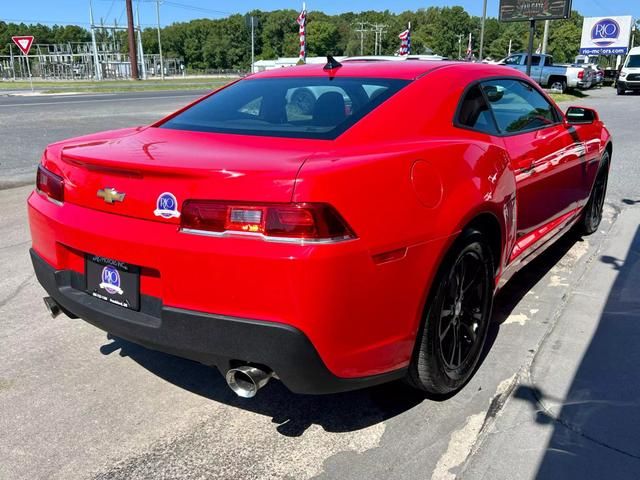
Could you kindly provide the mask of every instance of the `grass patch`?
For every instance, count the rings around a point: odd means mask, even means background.
[[[202,77],[194,78],[172,78],[164,81],[158,80],[135,81],[127,80],[108,80],[100,82],[88,81],[33,81],[34,89],[43,93],[58,93],[73,92],[102,93],[148,91],[189,90],[215,88],[226,84],[233,80],[233,77],[224,77],[206,78]],[[0,91],[30,91],[31,87],[29,82],[19,81],[2,81],[0,85]]]
[[[564,93],[558,93],[548,92],[549,96],[557,102],[563,102],[574,101],[578,99],[581,99],[589,97],[588,93],[575,89],[568,91]]]

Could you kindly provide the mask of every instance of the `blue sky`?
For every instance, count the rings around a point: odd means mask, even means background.
[[[219,18],[229,13],[244,13],[249,10],[256,9],[269,10],[283,8],[300,8],[301,1],[273,0],[258,1],[244,0],[225,1],[219,0],[165,0],[161,7],[161,23],[165,25],[177,21],[183,21],[201,17]],[[0,20],[25,22],[88,24],[88,0],[30,0],[19,2],[8,0],[1,0],[0,13]],[[383,1],[361,0],[308,0],[307,10],[321,10],[332,14],[346,11],[377,10],[389,9],[396,12],[430,6],[445,6],[460,5],[474,15],[481,15],[482,0],[459,0],[455,1],[443,0],[434,1],[426,0]],[[573,8],[588,16],[621,15],[632,15],[636,18],[640,17],[640,0],[573,0]],[[102,17],[112,22],[115,17],[121,23],[127,20],[124,11],[124,0],[93,0],[96,20]],[[151,25],[156,21],[155,8],[155,0],[140,0],[141,23]],[[488,0],[488,14],[496,17],[499,0]]]

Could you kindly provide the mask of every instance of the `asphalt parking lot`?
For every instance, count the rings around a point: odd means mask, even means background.
[[[345,394],[318,397],[293,395],[274,380],[251,401],[235,397],[218,372],[195,363],[145,349],[109,335],[81,321],[62,316],[51,320],[41,300],[44,293],[33,275],[28,254],[30,243],[24,202],[32,186],[0,189],[0,263],[3,267],[0,286],[0,478],[5,479],[132,479],[163,478],[252,479],[363,478],[414,479],[481,478],[490,471],[482,461],[498,457],[483,448],[490,443],[491,427],[510,428],[502,414],[506,402],[512,402],[540,353],[544,353],[576,290],[585,289],[593,269],[621,221],[635,222],[636,216],[625,213],[639,210],[637,131],[640,120],[640,95],[617,97],[612,87],[589,91],[579,104],[596,108],[614,135],[614,151],[605,219],[599,232],[585,240],[568,235],[513,280],[498,298],[486,353],[476,375],[460,394],[445,401],[430,401],[399,382]],[[0,187],[30,182],[44,145],[59,139],[100,130],[149,123],[198,96],[192,92],[43,97],[0,97],[0,126],[3,148],[0,152]],[[572,349],[553,351],[558,365],[573,365]],[[503,457],[506,472],[518,467],[518,457]],[[516,478],[534,478],[522,473]]]

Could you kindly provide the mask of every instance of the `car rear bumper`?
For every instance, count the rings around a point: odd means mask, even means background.
[[[80,318],[114,335],[149,348],[217,367],[223,372],[238,364],[249,362],[269,367],[292,392],[306,394],[323,394],[341,392],[378,384],[401,378],[407,373],[405,368],[377,375],[358,378],[341,378],[330,372],[307,336],[299,330],[289,325],[212,314],[164,306],[158,298],[142,295],[140,311],[135,311],[105,302],[86,293],[84,275],[72,270],[56,270],[31,249],[31,258],[38,281],[52,298],[57,302],[68,315]]]
[[[450,240],[446,237],[414,244],[399,250],[397,245],[383,247],[403,254],[391,261],[377,262],[373,254],[382,253],[360,239],[319,246],[307,244],[284,244],[244,238],[214,238],[183,233],[173,224],[118,215],[95,210],[70,203],[58,205],[35,192],[27,200],[33,251],[53,269],[84,278],[87,255],[95,255],[140,267],[139,286],[143,310],[147,301],[157,305],[149,317],[143,317],[150,327],[126,330],[112,319],[99,325],[115,334],[171,353],[224,367],[224,360],[264,363],[289,384],[285,373],[277,371],[273,360],[264,362],[265,353],[260,351],[260,358],[250,355],[249,349],[232,351],[242,337],[228,340],[225,349],[217,343],[190,346],[185,338],[170,338],[190,328],[189,323],[180,323],[178,330],[153,330],[167,318],[174,319],[177,314],[201,312],[201,318],[252,319],[267,324],[286,326],[304,335],[330,374],[338,379],[360,379],[405,370],[410,363],[431,279]],[[68,285],[49,282],[47,289],[55,299],[67,291],[77,302],[66,309],[94,324],[102,318],[100,311],[109,312],[117,318],[128,315],[108,303],[88,298],[83,286],[70,292]],[[296,363],[295,355],[284,355],[284,361],[276,364]],[[87,301],[91,310],[80,310]],[[202,332],[195,338],[210,338]]]

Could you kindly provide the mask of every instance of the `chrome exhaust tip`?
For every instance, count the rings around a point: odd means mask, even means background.
[[[53,298],[49,297],[44,297],[43,300],[47,309],[51,315],[52,318],[56,318],[62,311],[59,305]]]
[[[231,369],[226,374],[226,381],[231,390],[239,396],[243,398],[252,398],[257,394],[258,390],[265,386],[274,375],[274,372],[268,372],[256,367],[246,365]]]

